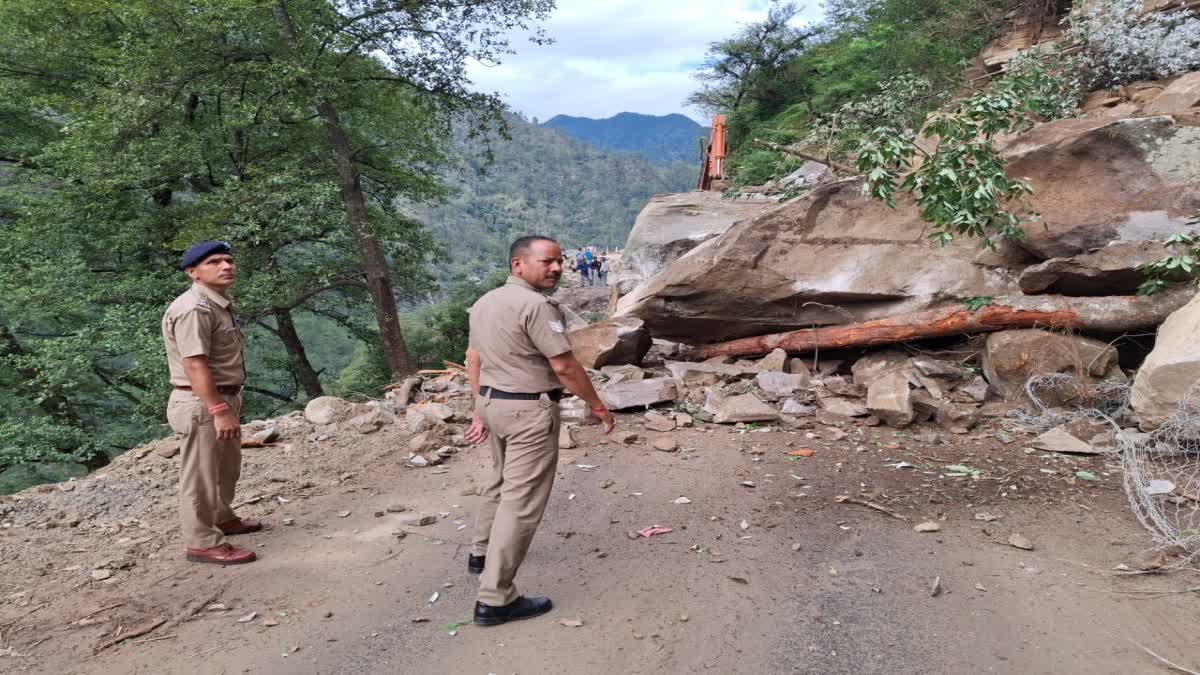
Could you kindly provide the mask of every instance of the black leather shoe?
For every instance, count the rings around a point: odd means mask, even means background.
[[[477,556],[468,554],[467,569],[470,574],[479,575],[484,571],[486,556]]]
[[[498,625],[503,623],[536,617],[551,611],[553,606],[551,600],[546,597],[539,597],[527,598],[522,596],[506,606],[492,606],[480,602],[476,603],[474,614],[474,623],[478,625]]]

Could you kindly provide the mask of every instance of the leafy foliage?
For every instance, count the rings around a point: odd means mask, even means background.
[[[1185,279],[1200,280],[1200,232],[1194,230],[1188,233],[1182,233],[1174,235],[1163,242],[1168,251],[1168,255],[1157,261],[1140,266],[1137,270],[1144,275],[1145,279],[1138,289],[1138,295],[1151,295],[1165,288],[1170,282]],[[1200,229],[1200,214],[1196,214],[1188,223]]]
[[[997,150],[995,140],[999,134],[1010,134],[1032,126],[1031,117],[1060,115],[1073,109],[1080,93],[1071,80],[1052,76],[1040,61],[1030,58],[1010,63],[1010,72],[987,91],[964,99],[953,113],[933,115],[921,133],[927,139],[936,139],[937,148],[928,152],[917,143],[917,133],[909,126],[880,125],[870,130],[858,153],[857,168],[865,175],[864,192],[893,206],[896,191],[912,193],[921,209],[922,217],[933,226],[929,238],[943,246],[960,236],[980,239],[983,246],[994,247],[994,238],[1022,238],[1024,234],[1019,225],[1031,216],[1012,209],[1033,191],[1024,181],[1007,176],[1004,161]]]
[[[1200,18],[1186,10],[1143,13],[1144,3],[1140,0],[1093,0],[1086,3],[1077,3],[1069,18],[1069,35],[1083,46],[1082,57],[1089,67],[1093,86],[1111,86],[1143,79],[1160,79],[1200,68]]]

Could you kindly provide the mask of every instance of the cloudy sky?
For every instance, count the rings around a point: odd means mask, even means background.
[[[625,111],[660,115],[679,112],[706,123],[699,111],[685,107],[683,100],[697,87],[691,73],[698,67],[710,42],[730,36],[742,24],[762,20],[767,13],[768,0],[558,0],[558,7],[543,27],[556,43],[537,47],[518,35],[512,42],[518,53],[510,56],[499,66],[473,65],[470,75],[480,90],[499,92],[513,108],[540,121],[559,114],[604,118]],[[802,17],[814,22],[821,14],[818,0],[809,0]]]

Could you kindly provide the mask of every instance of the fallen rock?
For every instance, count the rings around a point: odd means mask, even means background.
[[[377,409],[373,409],[369,411],[352,418],[347,423],[348,427],[355,430],[361,434],[368,434],[373,433],[392,422],[391,417]]]
[[[806,363],[802,358],[790,358],[787,365],[786,372],[799,375],[809,375],[811,372]]]
[[[645,379],[646,375],[645,371],[636,365],[627,364],[625,365],[613,365],[601,367],[600,372],[611,381],[618,378],[621,380],[640,380]]]
[[[986,340],[982,361],[983,372],[991,386],[1008,401],[1024,400],[1026,382],[1031,376],[1059,373],[1071,373],[1078,384],[1092,384],[1114,377],[1124,377],[1120,371],[1116,349],[1101,341],[1081,336],[1067,335],[1036,329],[1002,331],[990,334]],[[1053,392],[1038,392],[1039,398],[1048,406],[1059,403],[1052,397]]]
[[[1030,446],[1040,450],[1059,453],[1092,455],[1097,454],[1103,454],[1105,451],[1077,438],[1063,427],[1057,427],[1038,436],[1030,442]]]
[[[265,444],[272,443],[279,439],[281,435],[277,426],[273,425],[269,425],[264,428],[256,432],[251,435],[251,440],[256,442]]]
[[[1009,545],[1022,550],[1033,550],[1034,546],[1030,540],[1023,536],[1017,533],[1013,533],[1008,539],[1007,542]]]
[[[954,381],[962,379],[965,375],[963,369],[951,363],[939,360],[926,358],[914,358],[911,363],[918,373],[927,377]]]
[[[668,432],[676,429],[676,421],[660,413],[651,411],[644,414],[645,424],[645,428],[651,431],[662,432]]]
[[[933,417],[939,426],[953,433],[962,434],[969,432],[978,422],[980,417],[977,408],[953,403],[948,403],[939,407]]]
[[[160,443],[155,449],[155,454],[161,457],[170,459],[178,455],[181,449],[181,447],[178,442]]]
[[[436,523],[438,519],[436,515],[428,514],[409,514],[400,517],[398,521],[401,525],[414,526],[424,526]]]
[[[865,417],[870,414],[867,407],[856,401],[840,397],[826,397],[818,400],[818,405],[824,410],[835,415],[846,417]]]
[[[655,449],[666,452],[675,452],[678,448],[678,444],[676,440],[672,435],[666,434],[655,437],[652,443],[652,445]]]
[[[973,401],[981,403],[986,401],[989,389],[987,381],[981,376],[974,376],[968,383],[957,388],[956,391],[961,392]]]
[[[938,532],[942,529],[939,523],[931,521],[927,521],[918,524],[913,527],[913,531],[920,533],[931,533]]]
[[[789,399],[782,404],[781,413],[792,415],[813,415],[816,409],[812,406],[801,403],[795,399]]]
[[[715,381],[723,381],[755,376],[760,372],[756,364],[746,365],[729,364],[713,362],[699,362],[701,363],[672,361],[664,363],[673,378],[682,381],[693,379],[707,375],[712,375],[716,379],[708,384],[716,383]]]
[[[439,448],[443,446],[444,434],[436,430],[429,430],[416,435],[410,439],[408,447],[411,453],[420,454],[434,452]]]
[[[624,433],[617,436],[616,441],[625,445],[632,445],[638,443],[640,440],[640,436],[636,433]]]
[[[771,371],[758,373],[755,378],[756,383],[759,388],[769,400],[776,400],[790,396],[799,390],[806,388],[811,384],[811,378],[808,373],[798,374]]]
[[[614,282],[621,294],[626,294],[666,266],[706,240],[729,229],[735,222],[758,215],[775,206],[774,202],[723,199],[719,191],[694,191],[685,193],[653,196],[639,214],[629,235]]]
[[[574,354],[581,364],[588,368],[597,369],[613,365],[638,364],[649,350],[652,343],[650,334],[641,320],[630,317],[615,317],[570,332],[568,337]]]
[[[713,422],[727,424],[742,422],[773,422],[779,420],[779,414],[775,409],[752,394],[742,394],[731,396],[723,396],[715,405]]]
[[[568,424],[560,424],[559,441],[559,449],[572,449],[578,446],[575,439],[572,426]]]
[[[633,381],[621,382],[614,385],[606,386],[600,393],[601,398],[611,410],[622,410],[639,407],[644,407],[674,401],[677,396],[676,380],[669,378],[650,378],[639,381]]]
[[[351,406],[347,401],[331,396],[321,396],[310,401],[305,407],[304,416],[311,423],[318,426],[328,425],[335,422],[341,415],[350,410]]]
[[[978,245],[964,237],[945,247],[930,246],[918,204],[898,197],[895,210],[862,194],[862,179],[854,178],[815,187],[794,200],[730,227],[726,232],[696,247],[618,301],[616,315],[641,318],[655,336],[694,344],[823,325],[853,323],[944,307],[968,297],[1018,295],[1016,276],[1025,263],[976,264]],[[1007,141],[1001,149],[1010,175],[1025,178],[1033,189],[1030,208],[1041,217],[1023,226],[1026,236],[1018,245],[1040,259],[1075,256],[1115,241],[1141,241],[1189,231],[1188,221],[1200,208],[1200,116],[1179,115],[1172,117],[1066,119],[1042,124]]]
[[[775,372],[782,373],[785,371],[788,361],[788,354],[782,349],[775,349],[758,361],[756,365],[759,370],[766,372]]]
[[[903,373],[893,372],[874,379],[868,389],[866,410],[892,428],[902,428],[913,422],[915,415],[908,378]]]
[[[405,411],[406,422],[408,430],[412,433],[419,433],[437,425],[451,420],[454,416],[454,410],[445,404],[433,402],[426,402],[408,406]]]
[[[1159,328],[1154,348],[1146,358],[1134,378],[1130,401],[1140,420],[1141,427],[1146,430],[1157,428],[1178,411],[1180,403],[1191,396],[1194,404],[1196,400],[1193,391],[1200,380],[1200,340],[1195,339],[1200,332],[1200,294],[1170,315]]]
[[[1187,112],[1200,105],[1200,72],[1191,72],[1180,77],[1170,84],[1145,107],[1144,114],[1149,115],[1162,115]]]
[[[898,349],[883,349],[885,350],[871,352],[858,359],[851,367],[851,371],[856,384],[868,387],[877,379],[888,374],[902,370],[910,366],[912,361],[908,354]]]
[[[1027,294],[1050,293],[1073,296],[1134,295],[1146,277],[1137,269],[1143,265],[1159,260],[1166,255],[1166,248],[1158,241],[1113,241],[1098,250],[1076,256],[1063,258],[1053,258],[1027,268],[1021,272],[1018,281],[1022,291]]]

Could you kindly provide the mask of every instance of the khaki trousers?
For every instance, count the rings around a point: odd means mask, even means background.
[[[167,417],[171,428],[182,435],[179,493],[179,513],[185,545],[189,548],[203,549],[218,546],[227,541],[217,525],[237,518],[231,507],[241,468],[241,439],[218,439],[215,432],[214,421],[203,402],[190,391],[175,389],[168,402]],[[241,396],[219,395],[240,419]]]
[[[479,398],[475,408],[489,431],[489,444],[492,456],[492,471],[484,487],[474,526],[472,555],[487,555],[477,600],[493,607],[507,605],[519,596],[513,581],[544,513],[553,485],[557,466],[560,418],[558,404],[544,394],[540,400],[526,401]]]

